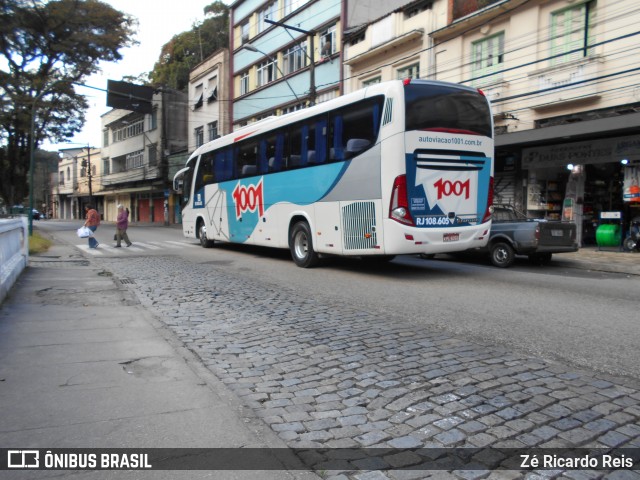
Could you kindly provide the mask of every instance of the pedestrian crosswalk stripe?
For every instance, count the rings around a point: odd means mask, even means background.
[[[74,245],[79,249],[93,256],[98,256],[133,253],[138,253],[146,251],[158,251],[170,249],[172,250],[182,248],[197,247],[199,244],[175,241],[155,241],[151,242],[133,242],[130,247],[123,246],[118,248],[113,245],[109,244],[100,243],[98,248],[89,248],[87,244],[80,244]]]

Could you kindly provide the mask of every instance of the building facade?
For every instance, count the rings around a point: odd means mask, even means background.
[[[51,210],[54,218],[65,219],[84,219],[84,205],[93,204],[102,214],[103,210],[103,203],[101,193],[101,184],[100,180],[102,175],[101,150],[90,146],[84,147],[70,148],[61,150],[57,173],[52,184],[52,206]]]
[[[341,93],[340,83],[341,77],[340,52],[342,25],[340,20],[342,9],[341,3],[324,0],[238,0],[231,5],[230,26],[231,78],[230,89],[232,126],[238,127],[269,116],[290,112],[333,98]]]
[[[371,84],[395,79],[414,78],[428,78],[432,73],[434,62],[430,32],[438,29],[438,21],[445,25],[446,3],[427,0],[409,2],[406,1],[384,15],[362,24],[352,23],[345,34],[344,63],[344,82],[345,92],[354,91]],[[355,17],[351,22],[356,22],[359,17]]]
[[[115,221],[117,214],[117,205],[122,204],[131,211],[131,221],[159,223],[171,223],[175,221],[174,210],[174,196],[170,189],[169,166],[169,157],[178,153],[186,153],[188,148],[187,133],[187,94],[182,92],[163,90],[155,93],[152,102],[152,114],[118,109],[111,110],[102,116],[103,142],[101,161],[103,169],[101,180],[104,220]]]
[[[194,68],[189,74],[189,101],[188,118],[189,132],[188,151],[192,152],[201,145],[231,132],[230,128],[228,110],[229,86],[229,71],[228,67],[229,61],[229,53],[227,49],[221,49],[210,56]]]

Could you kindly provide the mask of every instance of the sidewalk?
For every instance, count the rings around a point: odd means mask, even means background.
[[[600,249],[597,247],[580,248],[578,252],[568,253],[554,254],[551,265],[603,272],[616,273],[621,273],[631,275],[640,275],[640,253],[635,253],[625,252],[614,248]]]
[[[105,272],[96,268],[71,245],[55,245],[46,255],[34,257],[0,308],[0,448],[271,448],[284,447],[283,443],[265,424],[240,405],[223,384],[213,375],[128,293]],[[92,478],[137,478],[174,479],[178,478],[249,479],[318,478],[313,474],[300,471],[166,471],[156,470],[131,476],[131,472],[106,471],[92,472]],[[78,478],[78,471],[5,471],[2,478]]]

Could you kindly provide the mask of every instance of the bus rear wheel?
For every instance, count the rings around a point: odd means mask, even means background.
[[[198,235],[200,242],[201,246],[204,248],[212,248],[214,245],[214,240],[211,240],[207,238],[206,231],[206,227],[203,221],[200,221],[198,225]]]
[[[289,244],[292,258],[296,265],[303,268],[309,268],[317,265],[319,261],[319,257],[313,248],[311,231],[309,225],[305,222],[302,221],[295,224],[291,230]]]

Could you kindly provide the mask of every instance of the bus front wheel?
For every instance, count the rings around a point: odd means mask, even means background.
[[[309,268],[317,265],[319,258],[317,253],[313,248],[311,231],[309,225],[305,222],[298,222],[293,227],[291,231],[289,244],[293,261],[300,267],[305,268]]]
[[[198,235],[200,242],[201,246],[205,248],[210,248],[214,246],[214,241],[207,238],[206,229],[206,227],[203,221],[199,221],[198,231]]]

